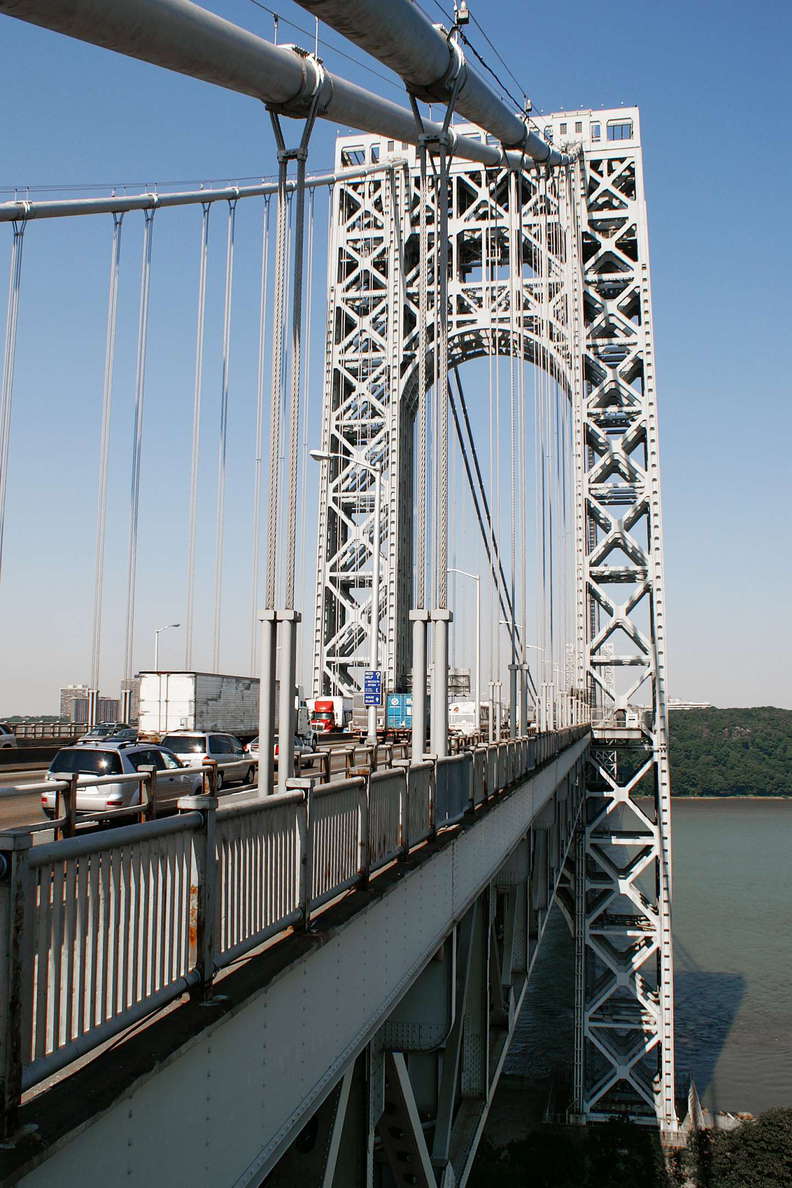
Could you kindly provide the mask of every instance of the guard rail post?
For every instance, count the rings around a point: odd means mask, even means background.
[[[156,793],[157,771],[155,765],[142,765],[138,770],[142,777],[140,783],[141,803],[142,809],[141,820],[153,820],[156,816]],[[146,801],[143,805],[143,793],[145,787],[146,793]]]
[[[409,769],[412,762],[408,759],[393,759],[392,767],[403,771],[404,779],[400,791],[399,820],[399,849],[401,857],[405,857],[409,851]]]
[[[63,781],[67,786],[56,790],[55,799],[55,818],[66,817],[65,823],[61,826],[57,826],[54,831],[55,841],[74,836],[76,829],[76,808],[77,788],[79,776],[77,772],[66,775]],[[64,809],[61,813],[61,804]]]
[[[369,880],[370,864],[370,769],[364,776],[362,768],[357,774],[362,777],[362,784],[359,789],[358,812],[359,845],[358,876],[360,886],[366,886]]]
[[[430,775],[429,816],[429,832],[428,836],[429,840],[435,840],[437,836],[437,756],[433,754],[426,754],[423,759],[432,763],[432,769]]]
[[[217,772],[218,768],[217,761],[209,758],[203,761],[202,766],[204,777],[204,785],[205,793],[212,797],[216,797],[217,793]]]
[[[215,814],[218,802],[215,796],[202,794],[182,797],[176,802],[179,813],[198,812],[203,822],[193,837],[190,889],[189,920],[189,933],[191,945],[190,960],[199,975],[199,982],[191,991],[191,997],[205,999],[214,976],[215,926],[217,891],[217,866],[215,840]]]
[[[316,784],[320,782],[317,775],[310,776],[296,777],[288,780],[286,786],[289,791],[300,791],[304,794],[297,817],[299,857],[297,872],[297,905],[301,914],[300,920],[294,927],[309,931],[313,882],[313,835],[312,820],[313,794]]]
[[[0,1121],[0,1137],[7,1141],[16,1132],[22,1089],[24,994],[32,989],[24,975],[24,958],[30,939],[29,917],[31,905],[28,853],[33,841],[30,834],[19,833],[0,836],[0,1090],[2,1110]]]

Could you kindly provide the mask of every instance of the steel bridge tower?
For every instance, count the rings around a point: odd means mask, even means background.
[[[574,154],[573,165],[548,171],[529,162],[518,175],[466,161],[452,161],[448,188],[449,274],[448,279],[449,365],[489,354],[518,354],[550,372],[567,394],[573,411],[576,512],[576,682],[589,706],[596,741],[590,757],[586,815],[566,882],[577,944],[576,1037],[573,1114],[585,1121],[625,1115],[675,1129],[672,958],[670,920],[670,796],[664,680],[665,630],[658,442],[648,240],[638,110],[626,108],[544,116],[542,133]],[[383,137],[350,135],[339,138],[330,233],[322,450],[335,456],[321,464],[313,693],[353,693],[368,659],[373,544],[374,489],[370,466],[382,467],[380,626],[385,688],[406,688],[411,663],[408,613],[413,599],[414,422],[418,395],[418,331],[420,171],[416,149]],[[429,283],[429,351],[433,343],[437,290]],[[344,180],[345,167],[371,166],[367,176]],[[422,263],[432,280],[435,242],[430,234],[430,258]],[[517,236],[522,267],[511,268]]]

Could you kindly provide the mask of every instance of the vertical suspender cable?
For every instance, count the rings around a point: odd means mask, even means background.
[[[291,374],[288,451],[288,487],[286,532],[285,607],[292,610],[294,606],[294,598],[297,516],[298,471],[302,348],[303,259],[304,249],[306,151],[298,154],[296,183],[294,194],[294,269],[292,301],[291,354]]]
[[[524,190],[523,176],[521,173],[519,186],[518,221],[517,225],[518,245],[518,330],[520,347],[519,385],[521,481],[521,564],[520,571],[522,620],[523,624],[523,640],[526,645],[529,638],[528,601],[528,576],[527,569],[528,547],[527,480],[528,443],[527,439],[525,351],[526,347],[524,272],[524,249],[525,241],[523,196]],[[529,676],[531,657],[528,647],[523,648],[523,662]]]
[[[206,284],[208,253],[209,219],[211,204],[203,203],[199,253],[199,277],[196,330],[193,420],[189,509],[187,576],[187,604],[185,620],[185,668],[190,671],[193,662],[192,651],[193,640],[198,483],[200,447],[200,426],[202,395],[205,326]]]
[[[441,142],[435,223],[437,230],[436,254],[438,271],[437,300],[439,304],[439,316],[435,321],[438,338],[437,361],[438,382],[437,386],[435,431],[438,443],[436,484],[437,546],[437,607],[446,610],[448,602],[448,428],[448,408],[449,396],[448,373],[448,269],[449,265],[448,236],[448,190],[449,160],[445,141]]]
[[[257,618],[259,591],[261,496],[263,477],[265,381],[267,336],[267,290],[269,271],[270,214],[271,203],[268,195],[264,200],[262,236],[257,373],[257,398],[255,452],[255,465],[252,528],[250,647],[250,673],[255,674],[257,670],[258,632]]]
[[[314,292],[315,205],[315,191],[311,188],[308,193],[308,230],[306,256],[306,277],[305,286],[308,330],[304,338],[303,361],[303,386],[302,391],[300,421],[302,428],[302,445],[299,456],[300,474],[300,491],[299,506],[305,510],[301,520],[299,536],[298,573],[304,572],[308,531],[307,500],[309,443],[308,438],[309,410],[311,375],[311,326]],[[304,637],[304,632],[298,638],[298,672],[302,661],[301,647]]]
[[[123,213],[114,213],[110,271],[108,290],[108,298],[100,444],[95,562],[95,579],[91,671],[91,690],[98,692],[100,685],[100,662],[107,505],[107,483],[114,362],[117,333],[117,302]]]
[[[9,275],[8,301],[3,361],[2,384],[0,388],[0,575],[2,574],[3,550],[12,404],[15,359],[20,293],[23,238],[26,224],[24,219],[12,222],[13,234]]]
[[[538,219],[536,228],[538,275],[538,334],[537,365],[534,376],[535,406],[536,507],[537,530],[539,537],[539,547],[537,551],[537,590],[541,683],[544,691],[547,669],[546,646],[546,582],[547,578],[546,559],[546,503],[545,480],[544,425],[545,386],[547,362],[545,308],[545,277],[547,262],[544,174],[541,170],[537,179],[538,201]]]
[[[511,651],[511,665],[517,666],[516,618],[518,603],[517,599],[518,487],[517,479],[519,450],[517,385],[516,380],[516,313],[517,291],[516,265],[517,255],[516,211],[517,193],[517,174],[512,170],[508,175],[509,215],[508,222],[509,244],[508,258],[509,262],[509,343],[510,459],[511,498],[510,503],[511,552],[511,600],[513,609],[510,627]],[[515,715],[516,703],[512,708],[513,715],[510,724],[512,735],[516,733]],[[516,674],[512,673],[510,686],[516,698]]]
[[[494,509],[497,479],[495,469],[494,374],[494,335],[491,285],[492,221],[489,174],[485,166],[483,172],[487,206],[487,220],[482,232],[482,278],[484,289],[484,313],[489,326],[489,347],[487,360],[488,380],[488,471],[490,495]],[[497,635],[499,629],[497,607],[497,580],[492,559],[494,555],[494,524],[492,514],[489,518],[489,556],[491,561],[493,582],[490,621],[490,684],[494,691],[494,684],[497,679],[496,660]],[[491,697],[490,712],[490,741],[494,736],[494,702]]]
[[[418,463],[417,486],[417,586],[416,596],[417,607],[423,610],[426,606],[426,580],[427,558],[426,535],[427,491],[427,387],[428,313],[427,268],[428,246],[427,205],[428,198],[427,153],[426,144],[422,143],[420,147],[419,238],[418,382]]]
[[[287,158],[281,155],[279,164],[277,219],[275,261],[270,416],[270,448],[267,504],[268,512],[268,528],[266,542],[265,581],[265,608],[275,609],[278,542],[278,502],[280,469],[281,407],[283,392],[283,333],[285,314],[285,298],[288,243],[288,215]]]
[[[153,221],[155,209],[144,211],[144,229],[140,287],[138,333],[136,363],[135,404],[130,499],[130,512],[128,558],[127,605],[124,670],[125,682],[132,678],[136,585],[142,439],[146,365],[148,341],[150,274]]]
[[[215,566],[214,618],[213,633],[213,672],[219,672],[223,573],[224,563],[224,517],[229,391],[230,339],[234,257],[236,200],[229,201],[227,237],[223,331],[223,349],[218,458]]]

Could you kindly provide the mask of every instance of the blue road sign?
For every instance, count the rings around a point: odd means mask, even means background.
[[[371,706],[379,707],[382,703],[382,674],[380,670],[366,670],[364,673],[364,705]]]

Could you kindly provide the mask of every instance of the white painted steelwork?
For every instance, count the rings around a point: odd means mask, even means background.
[[[584,1007],[577,1053],[587,1069],[576,1080],[587,1088],[575,1107],[585,1118],[605,1118],[619,1111],[675,1128],[672,959],[670,921],[670,810],[664,678],[665,644],[659,466],[648,248],[638,110],[624,108],[543,116],[545,134],[572,151],[575,163],[545,176],[533,169],[518,172],[516,185],[506,171],[452,161],[448,217],[450,268],[448,283],[449,365],[487,354],[520,354],[554,377],[569,400],[573,430],[571,466],[575,477],[576,643],[564,661],[575,696],[543,707],[547,725],[558,708],[573,720],[591,713],[601,734],[633,745],[640,776],[620,779],[617,766],[593,764],[586,835]],[[408,688],[411,664],[413,600],[413,424],[420,400],[419,381],[433,371],[419,359],[419,325],[426,323],[429,358],[435,352],[436,293],[434,247],[430,237],[421,259],[422,200],[420,156],[382,137],[340,137],[336,166],[382,163],[382,174],[336,184],[330,249],[328,330],[322,449],[346,457],[323,464],[318,537],[314,693],[352,694],[358,687],[369,632],[374,531],[372,487],[356,458],[383,465],[381,630],[388,688]],[[516,198],[523,276],[497,276],[490,266],[493,250],[500,265],[510,265]],[[635,801],[639,790],[655,798],[649,815]],[[439,225],[430,192],[428,225]]]

